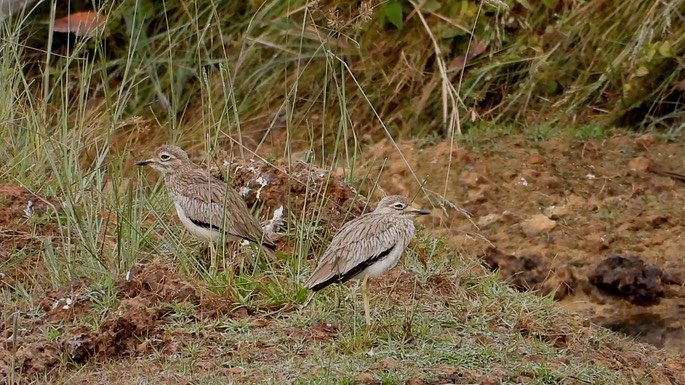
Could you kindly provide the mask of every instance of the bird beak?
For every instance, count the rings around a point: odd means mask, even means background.
[[[431,214],[431,211],[429,210],[414,206],[410,206],[407,211],[413,214],[420,215],[427,215]]]
[[[151,159],[146,159],[148,160],[144,160],[136,162],[135,165],[140,166],[145,166],[149,164],[154,163],[155,162]]]

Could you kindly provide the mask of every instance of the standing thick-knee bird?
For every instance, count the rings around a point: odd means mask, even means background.
[[[156,149],[154,157],[135,163],[139,166],[149,166],[163,174],[166,187],[174,202],[179,219],[189,232],[202,240],[211,242],[232,241],[241,241],[245,240],[263,246],[269,258],[275,259],[274,244],[266,238],[259,223],[251,213],[238,193],[222,181],[214,177],[191,161],[185,151],[174,145],[162,145]]]
[[[375,210],[346,223],[336,234],[321,259],[316,269],[305,285],[311,291],[304,305],[305,307],[318,291],[334,283],[343,283],[351,279],[360,279],[366,323],[371,323],[366,280],[380,276],[394,267],[398,262],[402,254],[415,234],[414,216],[430,214],[430,211],[412,206],[405,196],[387,196],[379,202]]]

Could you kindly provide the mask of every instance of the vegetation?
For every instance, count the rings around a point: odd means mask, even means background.
[[[548,299],[515,292],[466,256],[459,256],[423,231],[412,249],[394,301],[375,297],[377,325],[363,327],[351,286],[329,291],[306,310],[294,308],[306,295],[299,285],[311,268],[308,259],[312,240],[325,243],[335,229],[322,229],[318,217],[288,217],[285,266],[254,266],[242,270],[231,288],[225,273],[204,270],[197,243],[170,221],[171,204],[155,182],[132,168],[133,159],[162,142],[177,142],[194,154],[203,149],[209,164],[222,149],[231,156],[294,160],[306,151],[310,162],[329,169],[343,168],[343,177],[359,186],[377,177],[358,170],[360,153],[379,138],[461,139],[460,132],[478,137],[478,130],[498,123],[513,127],[532,125],[531,138],[548,136],[553,122],[582,124],[579,136],[592,136],[613,125],[662,130],[674,138],[680,136],[683,120],[681,104],[684,2],[567,2],[402,0],[347,2],[170,0],[170,1],[101,2],[95,10],[106,17],[105,26],[92,37],[49,32],[57,19],[86,6],[84,2],[71,2],[71,10],[46,2],[2,22],[0,54],[0,182],[25,186],[37,195],[51,199],[46,213],[3,221],[0,272],[12,272],[12,283],[1,281],[0,298],[4,338],[31,324],[44,340],[63,349],[67,330],[103,330],[125,301],[118,286],[136,264],[162,261],[210,295],[219,295],[248,310],[242,319],[230,312],[204,317],[192,301],[151,302],[164,324],[164,336],[175,335],[183,345],[170,356],[161,352],[139,356],[128,346],[98,362],[82,362],[65,353],[62,361],[27,379],[16,365],[16,352],[4,346],[9,369],[0,368],[8,383],[70,381],[133,368],[130,378],[106,374],[114,382],[166,380],[161,373],[170,370],[203,383],[220,382],[228,375],[247,382],[350,383],[361,380],[387,383],[450,380],[550,383],[648,383],[655,379],[649,369],[660,365],[657,358],[643,357],[644,371],[615,370],[614,355],[624,351],[646,349],[559,312]],[[41,300],[76,280],[82,280],[87,315],[37,325]],[[331,324],[337,328],[314,337],[298,334]],[[211,362],[204,371],[193,366],[200,362]],[[436,279],[448,281],[447,290]]]

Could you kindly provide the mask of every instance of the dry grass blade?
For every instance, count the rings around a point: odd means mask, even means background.
[[[443,54],[437,41],[419,7],[414,1],[410,1],[423,25],[426,33],[431,40],[434,51],[435,60],[438,66],[438,71],[441,79],[442,105],[442,116],[443,124],[446,129],[448,137],[453,137],[454,134],[461,135],[459,112],[458,108],[459,104],[464,105],[459,95],[447,73],[447,67],[443,58]]]

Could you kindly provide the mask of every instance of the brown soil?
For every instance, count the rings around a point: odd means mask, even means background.
[[[60,236],[58,227],[53,221],[46,219],[61,207],[56,200],[50,200],[35,194],[23,187],[10,184],[0,184],[0,289],[7,287],[15,287],[18,281],[27,287],[39,288],[42,283],[35,281],[36,277],[43,276],[46,270],[44,265],[38,256],[37,251],[43,248],[44,243],[59,243]],[[21,254],[23,258],[17,258],[16,254]]]
[[[74,282],[48,294],[41,303],[43,314],[38,317],[23,312],[18,320],[13,317],[0,324],[0,338],[7,342],[4,349],[0,349],[0,383],[9,383],[12,374],[18,383],[26,383],[35,376],[43,374],[63,363],[63,356],[68,357],[73,363],[84,363],[88,360],[127,356],[148,355],[154,351],[172,355],[181,345],[178,336],[164,332],[164,327],[168,322],[172,304],[184,304],[193,308],[193,316],[199,320],[210,319],[219,315],[246,316],[245,311],[234,311],[232,302],[210,292],[198,284],[176,274],[172,267],[159,262],[133,267],[127,275],[116,284],[117,306],[109,310],[103,322],[96,328],[89,326],[101,315],[96,312],[91,298],[85,290],[87,282],[81,281]],[[59,337],[52,339],[48,338],[50,328],[60,329]]]

